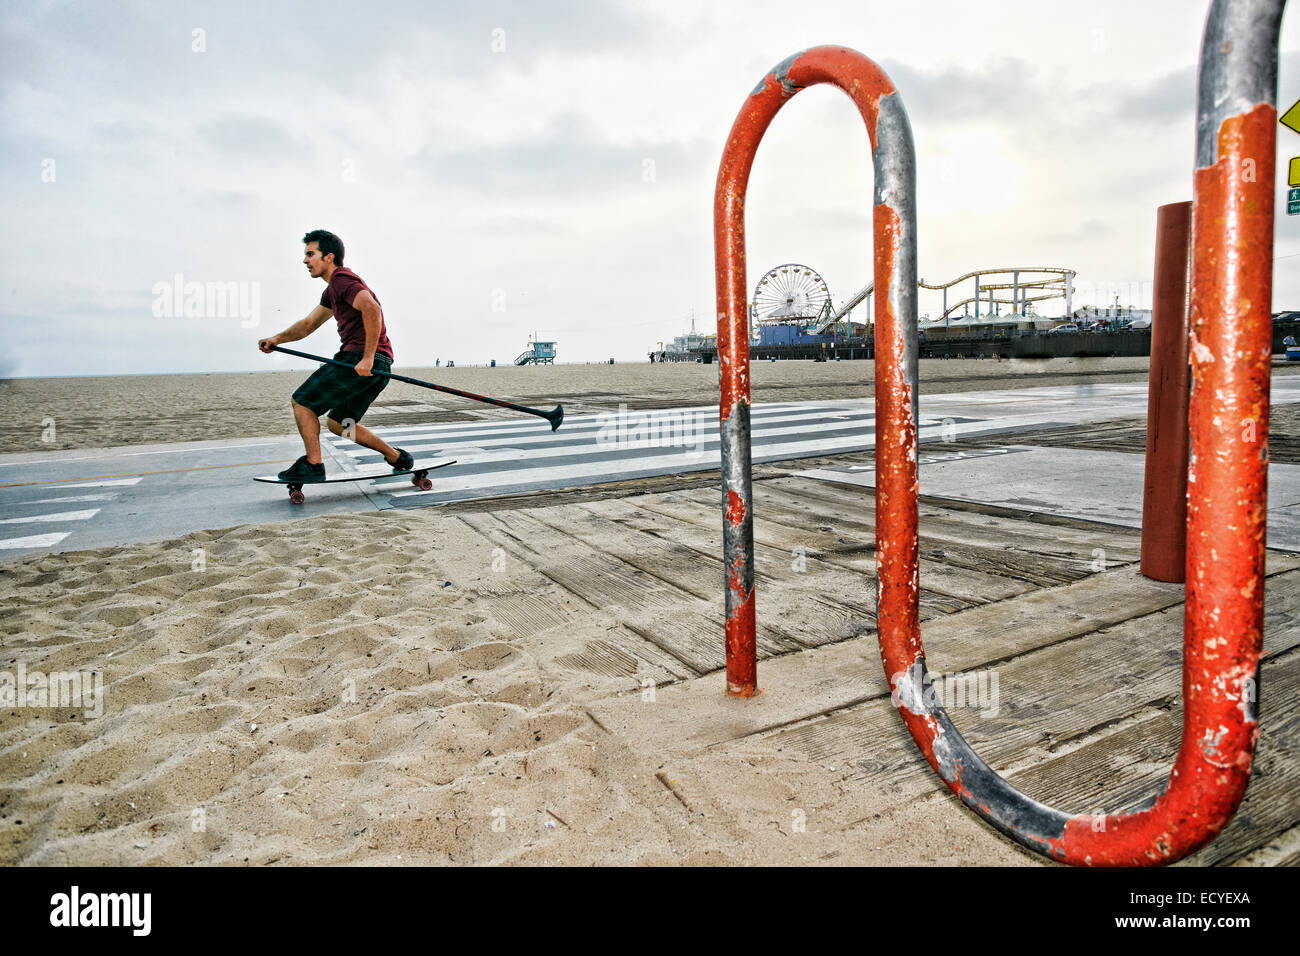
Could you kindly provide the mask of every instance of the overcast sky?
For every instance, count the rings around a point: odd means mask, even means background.
[[[1080,302],[1149,305],[1156,206],[1191,197],[1195,68],[1206,3],[1175,0],[987,2],[617,2],[99,3],[84,2],[6,3],[0,13],[0,202],[8,245],[0,267],[0,376],[260,370],[292,364],[256,352],[255,342],[307,314],[324,289],[301,265],[303,232],[326,227],[346,241],[347,261],[381,300],[400,365],[509,363],[533,333],[558,342],[559,361],[645,361],[646,351],[686,330],[694,309],[699,330],[713,329],[712,192],[724,139],[748,92],[776,62],[815,44],[848,45],[879,61],[902,92],[918,150],[919,271],[931,283],[982,267],[1050,265],[1077,269]],[[837,304],[871,279],[871,169],[866,130],[847,97],[828,86],[806,90],[777,117],[759,152],[748,191],[749,285],[775,264],[800,261],[821,271]],[[1300,308],[1300,217],[1285,216],[1285,159],[1300,154],[1300,135],[1279,128],[1277,246],[1274,308]],[[174,315],[176,282],[236,285],[243,299]],[[1300,98],[1300,20],[1283,22],[1279,106]],[[332,321],[298,347],[331,355],[338,345]],[[921,312],[939,312],[938,294],[922,293]]]

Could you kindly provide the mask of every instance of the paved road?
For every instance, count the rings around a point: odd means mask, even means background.
[[[574,417],[553,434],[541,420],[523,417],[518,420],[376,428],[389,442],[413,451],[418,459],[456,458],[457,464],[432,474],[433,490],[421,492],[403,477],[306,488],[307,504],[294,507],[281,486],[254,484],[252,477],[276,472],[302,453],[296,436],[40,453],[0,455],[0,560],[42,553],[166,539],[197,530],[295,519],[310,515],[431,506],[454,501],[714,469],[720,464],[716,405]],[[921,441],[1018,432],[1146,413],[1145,383],[1063,386],[922,396]],[[872,399],[755,405],[752,415],[754,461],[775,461],[868,449],[874,446],[874,408]],[[337,474],[381,468],[380,456],[331,435],[325,444],[328,471]],[[1273,382],[1274,403],[1300,402],[1300,378],[1278,377]]]

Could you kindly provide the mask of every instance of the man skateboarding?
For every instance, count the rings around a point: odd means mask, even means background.
[[[305,483],[326,480],[319,438],[320,416],[327,413],[329,430],[380,453],[396,472],[412,469],[415,460],[407,451],[392,447],[358,422],[389,381],[387,374],[373,375],[373,371],[389,373],[394,356],[379,301],[361,278],[343,266],[344,246],[339,237],[325,230],[313,230],[304,236],[305,249],[304,262],[311,276],[328,283],[317,306],[304,318],[282,332],[257,343],[263,352],[270,353],[274,346],[306,338],[334,315],[342,346],[334,359],[354,365],[352,370],[324,364],[293,393],[291,407],[307,453],[278,475],[281,480]]]

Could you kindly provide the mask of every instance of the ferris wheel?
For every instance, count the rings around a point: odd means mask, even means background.
[[[791,324],[807,322],[820,316],[830,299],[828,286],[818,272],[803,264],[787,263],[770,270],[758,281],[751,306],[751,316],[756,324]]]

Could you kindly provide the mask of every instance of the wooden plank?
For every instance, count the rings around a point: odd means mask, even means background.
[[[568,624],[573,620],[573,616],[560,600],[547,600],[534,593],[524,592],[497,595],[492,598],[492,618],[510,627],[515,637],[530,637],[540,632]]]
[[[803,647],[815,647],[856,636],[874,628],[875,619],[873,578],[811,560],[805,573],[794,572],[787,561],[779,578],[770,572],[776,552],[765,548],[756,559],[756,580],[764,583],[761,592],[778,580],[782,583],[779,600],[766,602],[758,627],[760,656],[786,652],[785,635]],[[683,548],[712,566],[708,574],[696,577],[697,587],[710,580],[709,601],[717,601],[717,646],[721,649],[724,574],[721,558],[721,528],[705,530],[692,522],[680,523],[679,519],[653,513],[641,506],[641,502],[604,502],[581,506],[608,518],[623,536],[638,535],[646,542],[645,559],[654,563],[667,562]],[[770,628],[777,643],[765,647],[765,630]],[[661,557],[648,550],[651,541],[657,543]]]
[[[1275,836],[1248,854],[1234,858],[1229,864],[1234,867],[1251,866],[1257,867],[1262,866],[1293,867],[1300,866],[1300,823]]]
[[[605,676],[627,676],[636,680],[638,689],[640,679],[648,677],[658,685],[697,676],[698,672],[685,666],[674,656],[648,643],[639,635],[620,627],[607,631],[600,640],[586,641],[582,648],[554,657],[551,663],[565,669],[582,671]]]
[[[520,559],[591,606],[609,612],[628,628],[698,673],[706,673],[724,666],[722,591],[720,585],[713,601],[702,600],[673,586],[671,582],[622,561],[536,519],[532,511],[462,515],[459,519],[510,543]],[[761,623],[757,636],[759,654],[769,656],[800,650],[806,646],[769,621]],[[716,574],[721,581],[721,563]]]
[[[780,601],[769,603],[768,607],[784,607],[786,592],[797,592],[797,600],[810,604],[809,614],[803,616],[803,629],[796,632],[807,646],[819,646],[832,640],[838,626],[849,622],[858,634],[862,630],[855,622],[865,618],[874,623],[874,565],[865,561],[867,568],[854,569],[850,576],[842,567],[818,562],[815,556],[810,557],[808,566],[816,568],[817,579],[810,584],[810,572],[802,573],[793,570],[791,549],[765,544],[756,534],[754,562],[755,581],[761,601],[779,587]],[[685,544],[705,554],[721,556],[721,512],[715,515],[674,493],[640,500],[614,512],[618,521],[631,527]],[[920,598],[922,619],[960,610],[970,602],[923,588]],[[825,615],[834,624],[825,629],[816,628],[817,615]],[[766,618],[759,616],[760,630]]]
[[[936,557],[943,553],[960,559],[965,567],[979,555],[1000,555],[1007,572],[1018,578],[1039,568],[1050,577],[1038,583],[1064,583],[1089,573],[1100,548],[1108,565],[1131,563],[1139,558],[1140,536],[1136,531],[1098,524],[1086,529],[1056,526],[923,504],[918,507],[922,551]],[[854,508],[854,499],[836,493],[828,483],[812,479],[790,478],[764,483],[768,492],[775,485],[788,493],[789,499],[818,517],[821,523],[854,528],[875,535],[874,510],[869,496],[867,508]]]
[[[1047,586],[1075,581],[1093,572],[1085,565],[1063,561],[1043,555],[1028,554],[1004,549],[987,549],[971,547],[945,540],[942,549],[933,548],[933,540],[922,534],[920,540],[923,557],[950,566],[1017,579],[1037,586]],[[698,525],[709,517],[719,520],[721,512],[683,495],[657,497],[642,504],[646,510]],[[949,595],[943,595],[936,610],[947,612],[958,609],[967,602]],[[762,520],[761,513],[755,512],[756,552],[760,558],[771,558],[773,550],[759,543],[758,526]],[[928,584],[924,574],[922,580],[922,605],[926,607]],[[822,516],[818,523],[834,526],[835,517]],[[941,596],[929,589],[929,599],[932,603]],[[938,582],[947,582],[947,575],[935,575]]]
[[[931,534],[933,523],[929,514],[922,514],[920,541],[922,560],[950,567],[1040,586],[1068,583],[1091,573],[1092,551],[1097,545],[1094,539],[1087,551],[1071,554],[1037,541],[1037,552],[1012,550],[1012,546],[997,539],[995,533],[981,532],[973,521],[958,536],[949,527],[942,528],[939,537]],[[812,494],[785,499],[789,511],[808,513],[810,522],[858,535],[862,541],[875,541],[874,513],[859,514],[842,502],[831,498],[816,500]],[[926,580],[932,576],[937,578],[941,588],[952,576],[943,572],[927,576],[922,566],[922,588],[927,587]],[[763,520],[764,510],[756,503],[756,524]],[[965,516],[959,512],[950,512],[958,516],[958,524]]]
[[[918,509],[923,531],[938,540],[951,540],[977,546],[1004,548],[1011,546],[1028,551],[1050,554],[1060,553],[1064,545],[1072,545],[1077,552],[1090,555],[1093,547],[1105,547],[1119,564],[1138,560],[1140,547],[1140,533],[1132,529],[1101,524],[1078,527],[1045,525],[1035,518],[980,514],[922,502]],[[858,486],[844,486],[844,492],[821,480],[793,476],[764,483],[765,489],[788,494],[791,500],[806,502],[814,507],[829,506],[838,517],[861,520],[874,530],[874,506],[872,493]]]
[[[1062,757],[1050,759],[1009,777],[1014,786],[1068,812],[1129,809],[1141,806],[1165,786],[1181,736],[1181,708],[1174,707],[1128,725]],[[1293,649],[1266,657],[1262,663],[1260,735],[1249,789],[1232,821],[1212,843],[1186,859],[1185,864],[1202,866],[1228,863],[1245,856],[1294,826],[1298,811],[1297,793],[1300,789],[1300,653]]]
[[[756,580],[763,582],[759,595],[769,595],[768,585],[778,587],[782,605],[789,596],[801,604],[808,604],[810,624],[818,614],[828,615],[831,622],[841,620],[840,609],[852,608],[855,617],[875,618],[875,586],[874,545],[868,547],[865,554],[829,561],[830,554],[816,547],[819,538],[843,555],[858,551],[861,543],[838,540],[833,533],[788,527],[767,517],[756,517],[754,525]],[[973,597],[979,585],[1004,597],[1028,590],[1028,585],[1000,587],[991,580],[957,581],[955,589],[922,588],[921,599],[923,619],[941,613],[952,613],[989,599]],[[678,508],[647,501],[645,509],[693,525],[712,515],[698,504],[684,504]],[[931,568],[933,579],[952,584],[950,568]],[[827,641],[815,640],[814,646]]]
[[[614,573],[608,561],[602,562],[591,554],[573,554],[573,549],[554,544],[542,550],[528,541],[540,529],[551,530],[537,523],[530,527],[523,512],[481,513],[459,516],[461,520],[480,530],[511,550],[517,560],[534,569],[591,608],[604,610],[630,630],[677,660],[693,674],[702,674],[715,669],[721,652],[711,645],[721,642],[701,642],[690,628],[671,637],[660,636],[655,627],[645,627],[645,619],[657,619],[667,624],[683,618],[690,620],[694,608],[708,606],[692,596],[677,592],[668,600],[663,584],[639,571],[622,575]]]
[[[620,561],[669,581],[676,587],[703,600],[715,598],[723,581],[721,559],[708,557],[680,543],[644,533],[627,525],[616,522],[600,502],[591,506],[571,504],[531,511],[529,516],[551,528],[568,534],[592,548],[614,555]]]
[[[883,697],[887,708],[889,689],[880,663],[878,643],[873,635],[773,659],[759,667],[760,696],[733,707],[716,676],[687,681],[664,690],[659,699],[654,721],[647,720],[636,700],[614,698],[599,704],[601,723],[616,733],[621,728],[647,747],[680,754],[696,753],[740,737],[764,732]],[[1131,567],[1096,574],[1067,586],[1032,592],[999,602],[933,618],[923,629],[931,667],[952,672],[986,666],[1182,603],[1181,587],[1147,580]],[[901,724],[894,715],[891,722],[901,731]]]
[[[874,574],[865,575],[857,568],[821,562],[821,556],[810,552],[804,572],[795,572],[789,559],[780,577],[783,586],[779,602],[768,602],[763,621],[808,647],[850,638],[874,627]],[[601,502],[589,505],[570,505],[530,512],[534,519],[574,536],[595,549],[603,549],[626,563],[668,580],[688,593],[708,602],[719,600],[725,577],[720,555],[707,556],[682,544],[673,537],[641,531],[626,520],[615,521]],[[957,610],[974,602],[961,601],[952,603],[950,610]],[[714,638],[721,645],[721,632]],[[619,509],[624,514],[635,513]]]
[[[678,492],[639,499],[635,502],[621,501],[608,503],[611,507],[607,510],[603,501],[599,509],[620,524],[665,541],[672,541],[687,547],[708,558],[718,562],[718,580],[721,581],[722,527],[722,511],[712,514],[689,505]],[[789,566],[791,558],[788,552],[756,543],[754,561],[755,581],[773,584],[785,580],[783,569]]]
[[[537,571],[515,550],[502,571],[479,576],[465,586],[491,603],[492,617],[511,629],[512,639],[533,638],[549,630],[566,628],[575,616],[565,600],[586,604],[579,596],[571,594]],[[641,678],[648,677],[658,684],[668,683],[702,673],[625,628],[613,626],[604,632],[602,640],[587,642],[584,646],[566,651],[562,642],[549,642],[557,651],[553,656],[545,650],[548,642],[529,641],[530,651],[540,662],[564,670],[589,672],[595,675],[616,676],[620,665],[625,669],[630,661],[636,664],[630,675],[638,684]],[[479,545],[470,544],[467,551],[485,567],[492,567],[495,547],[516,546],[509,537],[500,533],[499,522],[458,519],[456,524],[480,539]],[[582,612],[596,609],[581,607]]]
[[[874,581],[874,535],[864,535],[859,531],[837,527],[823,516],[816,516],[792,503],[785,495],[773,495],[755,485],[755,541],[787,551],[800,546],[819,561],[869,576]],[[922,550],[921,575],[926,590],[958,599],[952,609],[999,600],[1030,590],[1034,586],[1028,582],[986,573],[982,570],[957,567],[928,557]]]
[[[968,709],[949,712],[954,722],[980,756],[1029,796],[1069,813],[1127,810],[1144,803],[1166,781],[1181,734],[1181,605],[1167,613],[1150,615],[998,664],[1000,698],[997,714],[980,716]],[[1293,824],[1300,777],[1300,609],[1300,572],[1289,572],[1270,580],[1261,701],[1261,739],[1252,804],[1231,835],[1228,831],[1196,857],[1205,864],[1240,856]],[[816,761],[857,768],[856,780],[897,796],[899,804],[945,787],[924,763],[889,701],[883,698],[807,723],[782,729],[766,738],[767,745],[798,749]]]
[[[518,511],[499,514],[475,514],[460,516],[461,520],[481,530],[509,540],[519,555],[530,566],[596,608],[622,607],[631,610],[671,611],[680,601],[682,594],[666,582],[637,568],[624,565],[612,556],[596,551],[571,536],[557,532],[534,519],[529,512]]]

